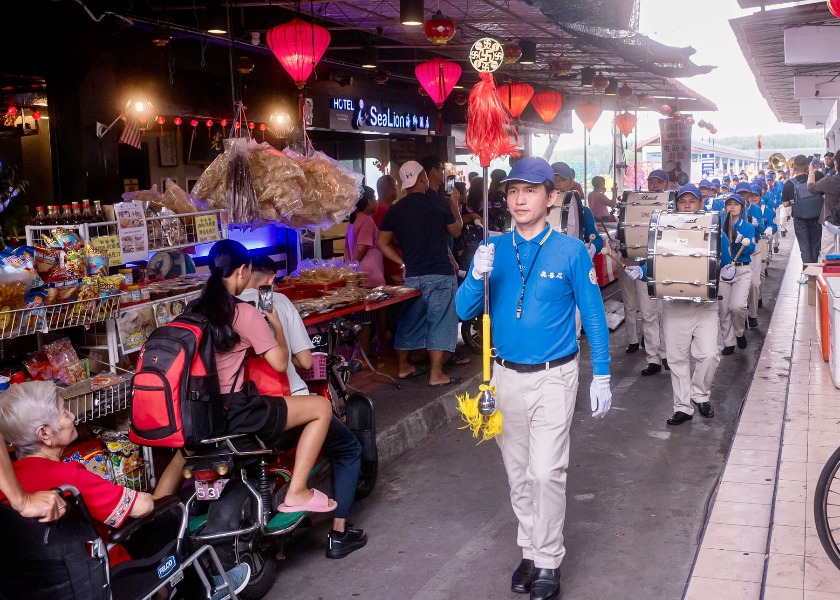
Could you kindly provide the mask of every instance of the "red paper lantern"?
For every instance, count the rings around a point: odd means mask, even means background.
[[[670,116],[672,112],[672,108],[668,105],[664,104],[660,106],[659,112],[664,116]]]
[[[532,94],[531,103],[536,111],[545,123],[551,123],[556,117],[562,107],[563,101],[563,97],[562,93],[556,91],[546,90]]]
[[[674,112],[672,115],[673,120],[678,123],[683,123],[685,119],[685,115],[679,111]]]
[[[656,101],[654,97],[649,95],[645,95],[639,99],[639,107],[649,107],[653,105]]]
[[[705,129],[707,127],[707,123],[706,121],[701,119],[698,123],[698,126]]]
[[[255,123],[253,122],[249,122],[248,125],[249,130],[253,130],[255,127]]]
[[[162,126],[165,122],[166,121],[165,117],[161,116],[160,115],[157,119],[157,123]],[[34,118],[34,115],[33,116]],[[40,118],[40,115],[39,116]]]
[[[608,87],[609,83],[609,79],[599,72],[593,80],[593,86],[596,90],[603,91]]]
[[[41,113],[36,110],[36,111],[33,112],[32,115],[33,120],[38,121],[41,119]]]
[[[423,31],[426,36],[433,44],[440,45],[444,45],[453,38],[456,32],[456,27],[454,22],[443,14],[439,9],[432,17],[424,23]]]
[[[190,121],[190,125],[193,127],[197,127],[199,123],[198,120],[193,119],[193,120]]]
[[[375,72],[373,78],[375,82],[380,85],[384,85],[389,79],[387,72],[381,69]]]
[[[632,88],[625,82],[618,90],[618,96],[625,99],[630,98],[634,93]]]
[[[283,67],[292,77],[299,89],[304,87],[315,66],[320,60],[330,42],[330,34],[325,28],[313,23],[308,23],[300,19],[294,19],[288,23],[277,26],[268,31],[266,35],[267,44]]]
[[[220,125],[224,128],[227,127],[228,123],[228,121],[227,119],[223,119],[220,121]]]
[[[687,116],[684,121],[684,124],[690,126],[694,125],[695,123],[695,121],[693,117],[689,116]]]
[[[259,130],[263,132],[266,131],[267,127],[265,123],[261,123],[259,126]]]
[[[7,114],[10,115],[15,116],[18,112],[18,108],[13,105],[8,107]]]
[[[498,87],[498,94],[503,104],[514,119],[519,118],[534,94],[534,88],[529,84],[518,82],[508,84]]]
[[[616,126],[626,138],[633,130],[637,122],[636,116],[631,113],[625,111],[625,112],[616,116],[615,121]]]
[[[238,121],[237,120],[234,124],[234,129],[239,130],[241,126],[241,123]]]
[[[415,69],[415,74],[421,85],[439,109],[443,106],[446,99],[460,78],[462,71],[461,67],[456,63],[444,60],[440,58],[435,58],[417,65]]]
[[[710,133],[713,134],[717,134],[718,130],[713,126],[709,128]]]
[[[835,17],[840,18],[840,0],[827,0],[827,5],[828,9]]]
[[[173,123],[177,126],[180,127],[180,126],[183,122],[182,118],[180,117],[176,117],[173,119]]]
[[[602,113],[602,109],[600,105],[593,103],[584,103],[575,107],[575,112],[588,131],[592,129]]]

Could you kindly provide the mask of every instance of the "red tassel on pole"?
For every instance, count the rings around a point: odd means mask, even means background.
[[[480,81],[472,89],[469,100],[468,119],[465,142],[467,147],[473,154],[478,156],[482,167],[489,167],[491,161],[502,156],[514,154],[518,137],[510,121],[509,115],[498,95],[493,75],[488,72],[480,72]],[[514,136],[511,140],[511,131]]]

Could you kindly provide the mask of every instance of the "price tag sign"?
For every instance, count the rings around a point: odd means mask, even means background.
[[[124,264],[121,248],[119,236],[114,235],[110,236],[104,236],[92,238],[90,241],[91,245],[106,252],[109,258],[109,264],[112,266]]]
[[[123,260],[128,262],[147,259],[149,252],[147,231],[143,207],[138,202],[125,202],[114,205]]]
[[[214,214],[209,215],[201,215],[195,217],[195,222],[197,242],[200,243],[205,243],[215,241],[221,238],[219,231],[217,216]]]

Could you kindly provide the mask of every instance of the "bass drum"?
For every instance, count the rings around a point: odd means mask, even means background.
[[[650,248],[647,259],[648,279],[648,291],[650,297],[671,301],[714,302],[718,296],[718,281],[721,246],[719,213],[689,213],[654,211],[651,217],[648,243]]]
[[[584,217],[583,206],[579,193],[574,190],[569,190],[563,197],[550,211],[547,219],[552,228],[556,231],[584,241]]]
[[[619,221],[617,229],[617,236],[621,246],[621,254],[626,258],[641,260],[647,259],[648,249],[648,229],[650,225],[651,214],[656,210],[665,210],[671,208],[674,203],[674,191],[657,192],[637,191],[625,191],[619,207]]]

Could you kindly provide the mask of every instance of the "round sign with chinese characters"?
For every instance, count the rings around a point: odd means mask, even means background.
[[[502,44],[498,41],[490,37],[477,40],[470,49],[469,58],[474,69],[480,72],[494,72],[503,64],[504,58],[504,50]]]

